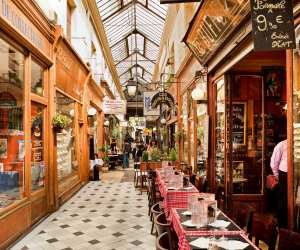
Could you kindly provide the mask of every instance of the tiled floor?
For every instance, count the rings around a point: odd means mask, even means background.
[[[143,250],[151,250],[155,249],[155,237],[150,234],[151,223],[147,214],[147,198],[146,194],[140,195],[139,191],[134,189],[132,182],[126,182],[120,183],[123,174],[120,170],[101,175],[102,181],[98,182],[91,182],[78,192],[75,196],[38,226],[28,235],[12,248],[14,250],[37,249],[35,250],[62,249],[69,250],[74,249],[91,250],[89,249],[108,250],[112,249],[121,250],[132,250],[136,249]],[[110,180],[109,176],[113,176],[113,181]]]

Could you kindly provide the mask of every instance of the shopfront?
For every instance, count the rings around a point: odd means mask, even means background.
[[[50,68],[52,64],[51,57],[54,29],[33,2],[14,1],[9,0],[0,2],[0,52],[1,56],[0,83],[0,248],[2,249],[29,227],[48,212],[48,194],[49,180],[48,176],[49,166],[48,157],[49,135],[48,112],[49,104]]]
[[[87,145],[87,140],[83,137],[86,133],[84,103],[84,89],[90,79],[90,75],[88,67],[82,62],[80,58],[72,48],[68,41],[62,36],[61,30],[57,28],[57,38],[55,50],[56,65],[55,70],[56,75],[55,82],[55,88],[53,92],[54,98],[54,103],[53,116],[62,115],[67,118],[67,126],[61,130],[53,130],[54,142],[54,165],[56,165],[56,173],[53,173],[56,180],[57,192],[55,198],[56,202],[56,206],[63,203],[75,192],[80,188],[82,184],[88,180],[88,175],[89,163],[87,155],[88,151],[84,145]]]
[[[294,51],[293,58],[289,51],[278,51],[258,52],[253,50],[253,42],[251,34],[250,7],[247,1],[234,1],[232,7],[217,14],[215,3],[203,4],[198,11],[185,38],[185,42],[194,53],[201,64],[208,68],[208,100],[209,130],[208,171],[210,188],[216,192],[220,201],[219,205],[229,209],[238,208],[240,203],[246,203],[254,207],[257,211],[264,212],[276,213],[276,199],[266,187],[266,176],[273,173],[270,167],[270,158],[276,145],[287,138],[288,144],[288,171],[289,179],[288,194],[294,194],[294,196],[288,195],[289,223],[289,228],[296,228],[299,223],[299,198],[298,189],[299,177],[297,159],[297,109],[298,103],[297,94],[298,50]],[[215,32],[215,36],[207,32],[207,26],[211,20],[214,27],[210,32]],[[221,17],[225,20],[221,24],[227,26],[219,30]],[[222,35],[223,30],[227,30],[226,36]],[[299,6],[295,6],[295,14],[297,11]],[[291,68],[293,61],[293,79]],[[235,18],[231,20],[233,12]],[[293,100],[286,97],[293,96]],[[205,22],[200,23],[205,17]],[[293,108],[293,112],[288,112]]]

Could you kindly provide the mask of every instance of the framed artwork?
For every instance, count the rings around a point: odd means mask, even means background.
[[[247,121],[246,117],[247,111],[247,103],[245,102],[233,102],[232,105],[232,134],[233,150],[234,148],[240,145],[246,145],[246,133]]]
[[[279,99],[281,96],[281,92],[284,85],[285,78],[284,77],[285,72],[283,68],[279,67],[263,67],[262,71],[264,84],[265,90],[265,96],[268,98],[274,98]]]
[[[2,158],[6,159],[7,157],[7,138],[0,138],[0,158]]]

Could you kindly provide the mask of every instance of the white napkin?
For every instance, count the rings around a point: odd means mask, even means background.
[[[246,248],[250,244],[236,240],[225,240],[223,241],[218,242],[218,246],[225,249],[230,250],[241,250]]]
[[[192,216],[190,215],[192,214],[190,210],[189,212],[188,210],[184,212],[183,211],[182,215],[188,216]]]
[[[174,187],[168,187],[168,190],[176,190],[176,188]]]
[[[194,224],[192,224],[191,220],[188,220],[182,223],[181,224],[187,227],[196,227],[196,225]]]
[[[222,220],[217,220],[214,222],[209,224],[209,226],[215,227],[218,228],[225,228],[229,226],[230,224],[230,222]]]
[[[205,238],[201,237],[197,239],[191,242],[190,241],[190,245],[191,245],[198,248],[204,249],[208,249],[209,245],[209,238]]]
[[[190,190],[194,188],[191,186],[187,187],[182,188],[185,190]]]

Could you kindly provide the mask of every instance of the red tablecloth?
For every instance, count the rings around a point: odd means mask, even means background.
[[[190,229],[188,230],[181,225],[182,222],[179,213],[183,212],[183,210],[181,209],[171,208],[170,210],[169,219],[177,235],[179,240],[178,247],[179,250],[190,250],[189,242],[187,241],[186,237],[189,236],[206,236],[213,235],[218,236],[218,235],[222,236],[231,235],[240,235],[246,233],[241,229],[229,218],[223,213],[221,212],[224,217],[233,224],[233,227],[237,229],[229,230],[209,230],[204,228],[194,229]]]
[[[167,216],[168,216],[171,208],[187,208],[188,206],[188,196],[192,194],[199,194],[199,191],[192,185],[190,189],[188,189],[168,190],[168,188],[164,180],[161,175],[161,170],[156,169],[156,176],[157,182],[161,196],[165,199],[163,199],[164,210]]]

